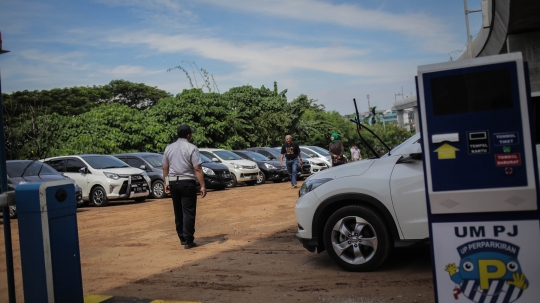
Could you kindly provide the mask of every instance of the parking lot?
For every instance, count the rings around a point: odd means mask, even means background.
[[[108,207],[83,207],[78,210],[78,218],[84,293],[172,300],[212,302],[434,302],[429,246],[425,244],[410,248],[394,250],[390,258],[375,272],[355,273],[343,271],[325,254],[310,253],[293,237],[297,230],[294,211],[298,191],[285,182],[251,186],[240,186],[236,188],[209,192],[207,198],[199,199],[195,236],[198,247],[187,251],[181,246],[174,229],[174,218],[171,199],[151,200],[140,203],[129,201],[112,202]],[[18,302],[23,302],[21,269],[18,248],[17,220],[12,221]],[[5,260],[0,260],[0,302],[7,302],[7,289]],[[0,256],[5,257],[4,244],[0,243]]]

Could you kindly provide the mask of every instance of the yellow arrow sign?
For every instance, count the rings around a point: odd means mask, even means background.
[[[456,148],[446,143],[445,143],[434,151],[438,153],[438,159],[455,159],[456,157],[456,151],[458,151],[460,150]]]

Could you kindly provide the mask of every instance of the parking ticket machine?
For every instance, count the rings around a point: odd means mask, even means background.
[[[538,204],[538,171],[530,109],[530,90],[528,86],[528,71],[520,53],[507,54],[422,66],[418,68],[417,85],[419,100],[426,195],[432,250],[432,259],[437,302],[536,302],[540,296],[540,230]]]

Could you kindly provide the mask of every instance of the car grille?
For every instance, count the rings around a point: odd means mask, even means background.
[[[139,187],[143,187],[147,190],[148,189],[148,185],[146,181],[142,175],[131,175],[131,184],[133,189],[133,185],[135,185]],[[124,181],[120,189],[119,194],[121,195],[126,194],[128,185],[128,181]]]
[[[243,169],[254,169],[257,167],[255,166],[242,166]]]

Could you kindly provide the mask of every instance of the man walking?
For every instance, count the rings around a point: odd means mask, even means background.
[[[178,140],[166,147],[163,156],[163,178],[166,184],[165,191],[168,195],[170,193],[172,197],[175,218],[176,230],[181,243],[186,250],[197,246],[194,240],[197,197],[196,184],[197,179],[200,184],[200,194],[203,199],[206,194],[206,189],[199,151],[196,146],[190,143],[192,139],[192,129],[187,125],[182,125],[177,128]]]
[[[297,186],[296,182],[297,174],[297,170],[300,162],[302,164],[302,159],[299,146],[297,143],[292,141],[292,136],[288,134],[285,138],[286,143],[282,146],[281,153],[280,162],[280,166],[282,166],[283,159],[285,154],[286,160],[286,164],[287,170],[291,180],[292,188],[296,188]]]
[[[352,161],[357,161],[361,160],[361,155],[360,150],[357,146],[356,143],[351,149],[351,155]]]

